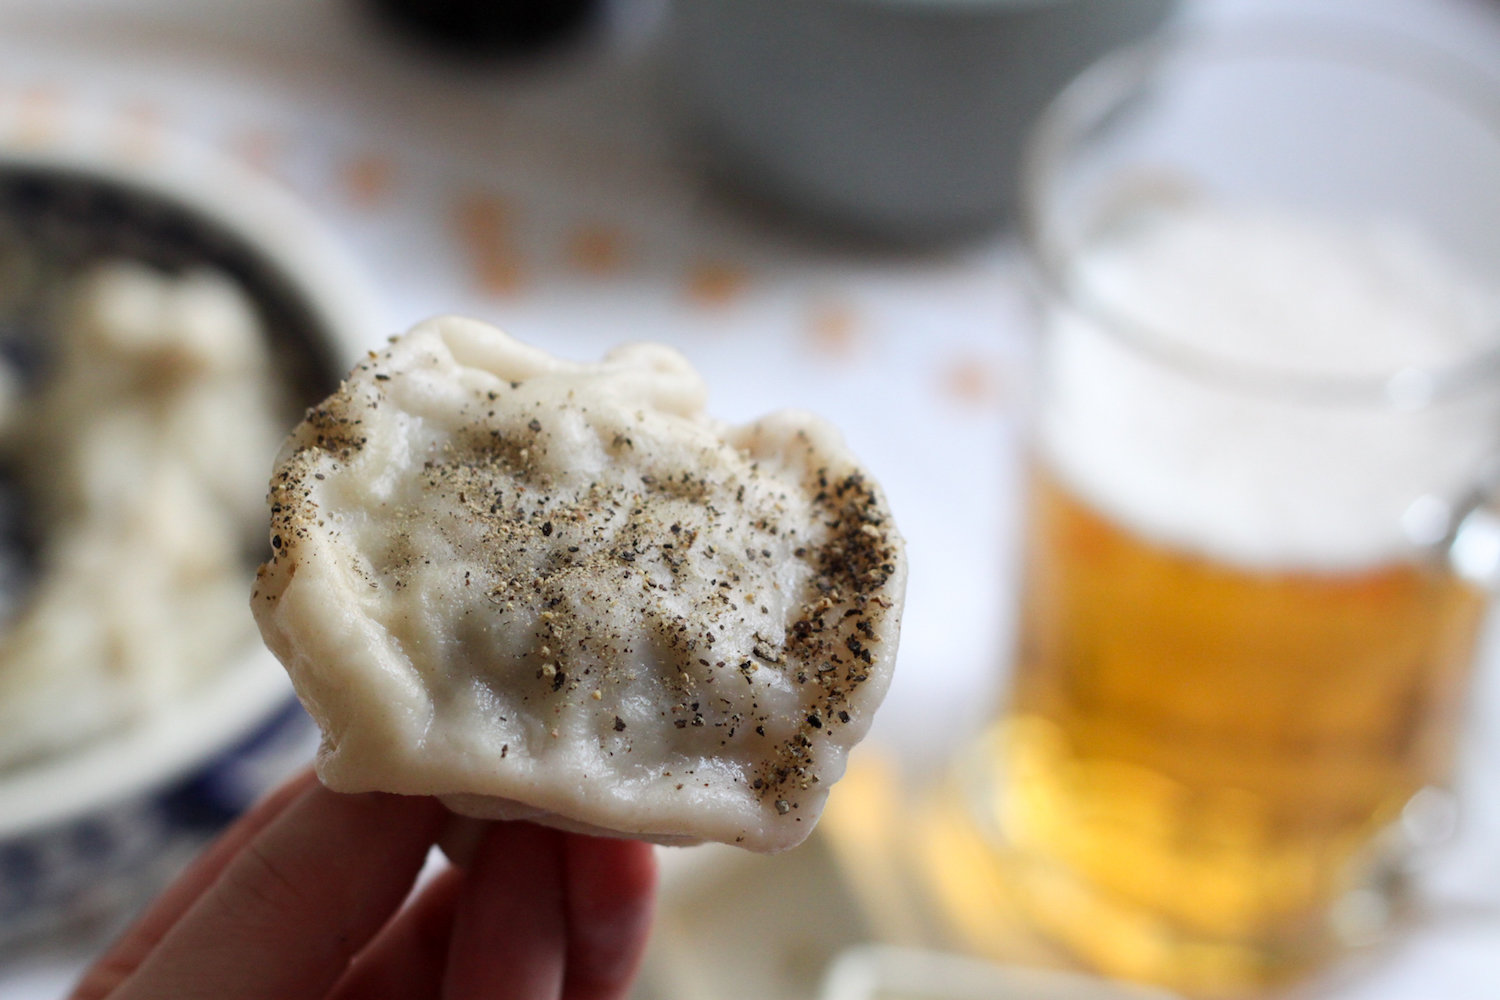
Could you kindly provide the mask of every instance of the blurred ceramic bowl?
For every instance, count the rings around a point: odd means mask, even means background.
[[[676,100],[716,170],[752,193],[819,222],[885,239],[927,241],[980,232],[1010,219],[1015,197],[1016,164],[1023,136],[1042,107],[1072,77],[1107,51],[1155,30],[1177,6],[1176,0],[673,0],[668,24]]]
[[[377,326],[374,297],[360,272],[312,214],[275,185],[204,148],[158,136],[149,155],[124,155],[95,136],[112,134],[108,129],[84,129],[81,136],[60,136],[44,145],[0,147],[0,220],[10,239],[33,240],[52,270],[65,275],[102,260],[134,259],[171,274],[204,264],[228,277],[246,293],[266,335],[273,366],[294,405],[308,405],[331,389]],[[182,788],[207,786],[233,768],[244,753],[303,730],[285,674],[255,637],[218,670],[160,709],[56,753],[0,771],[0,940],[74,910],[97,911],[121,895],[107,888],[156,860],[182,809]],[[247,621],[250,565],[246,565]]]

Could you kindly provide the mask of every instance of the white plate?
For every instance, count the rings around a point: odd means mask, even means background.
[[[40,141],[0,146],[0,169],[31,168],[126,187],[175,205],[242,243],[284,283],[284,297],[299,300],[327,341],[320,348],[342,372],[379,328],[375,295],[356,265],[310,210],[270,182],[206,148],[172,136],[155,134],[147,147],[121,146],[121,124],[105,115],[71,118],[69,128]],[[0,841],[23,836],[160,789],[217,759],[267,722],[293,696],[285,675],[257,639],[245,647],[224,669],[174,703],[110,733],[30,765],[0,773]],[[246,616],[250,583],[246,578]]]

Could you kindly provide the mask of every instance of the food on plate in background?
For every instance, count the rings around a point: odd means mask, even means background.
[[[251,604],[264,635],[323,731],[319,775],[334,790],[438,794],[455,812],[485,818],[525,818],[570,829],[678,843],[716,840],[766,852],[792,847],[809,834],[852,746],[866,734],[894,667],[906,570],[902,545],[880,489],[827,424],[804,413],[777,413],[738,427],[705,416],[705,383],[677,352],[658,345],[623,346],[595,365],[559,360],[472,319],[444,318],[423,324],[359,364],[336,394],[312,410],[283,447],[271,488],[271,560],[262,568]]]
[[[11,767],[86,740],[160,707],[214,671],[253,634],[241,600],[250,557],[259,545],[254,526],[285,400],[270,373],[263,330],[242,288],[208,269],[173,277],[138,263],[118,261],[94,265],[69,282],[35,375],[8,370],[0,453],[22,499],[33,551],[0,636],[0,768]]]

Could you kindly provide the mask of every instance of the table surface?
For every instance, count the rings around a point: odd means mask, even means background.
[[[613,4],[605,31],[556,57],[518,67],[450,66],[378,29],[353,2],[178,3],[173,0],[0,0],[0,139],[67,131],[84,115],[106,113],[147,147],[159,129],[194,137],[280,181],[319,213],[371,277],[384,326],[370,331],[370,344],[439,311],[477,315],[565,356],[591,358],[623,339],[656,339],[681,348],[707,376],[716,414],[737,421],[780,407],[810,408],[835,422],[886,486],[911,552],[911,578],[900,670],[872,739],[910,758],[935,757],[981,718],[999,682],[1011,624],[1008,572],[1029,322],[1016,250],[1007,236],[919,253],[853,245],[790,229],[742,204],[707,180],[673,124],[652,43],[661,4],[647,0]],[[1436,875],[1438,917],[1390,947],[1376,972],[1335,988],[1348,998],[1494,997],[1500,990],[1500,846],[1494,783],[1476,779],[1467,791],[1477,818],[1450,871]],[[1276,5],[1395,24],[1500,65],[1500,6],[1480,0],[1203,0],[1187,16],[1231,19]],[[0,963],[0,995],[20,1000],[60,997],[88,951],[61,943]],[[504,223],[485,247],[453,222],[455,213],[483,203]],[[1494,725],[1477,729],[1474,775],[1500,759]],[[1500,691],[1481,684],[1480,715],[1500,719]]]

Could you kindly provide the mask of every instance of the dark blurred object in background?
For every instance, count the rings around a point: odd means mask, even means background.
[[[429,45],[473,57],[522,55],[559,43],[581,29],[599,5],[598,0],[365,0],[369,7],[389,23]]]
[[[1105,52],[1155,30],[1177,5],[1175,0],[673,0],[669,24],[680,110],[711,158],[713,168],[753,194],[840,229],[901,241],[926,241],[973,234],[1007,221],[1014,201],[1015,166],[1023,135],[1040,109],[1069,79]]]

